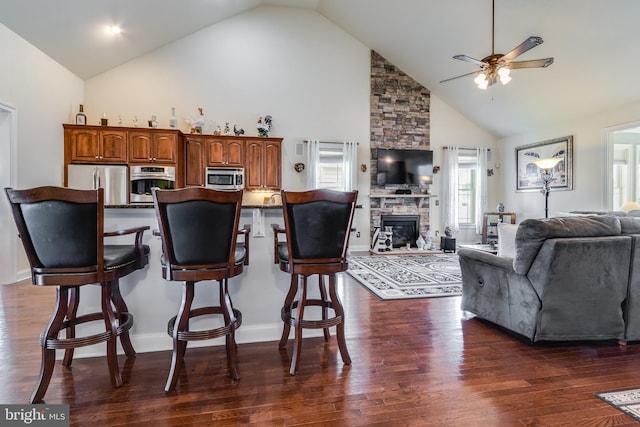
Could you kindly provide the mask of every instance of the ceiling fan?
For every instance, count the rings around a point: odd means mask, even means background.
[[[492,44],[491,55],[479,60],[473,58],[466,55],[457,55],[452,58],[471,63],[480,66],[479,70],[444,80],[439,83],[441,83],[476,74],[478,76],[473,80],[480,89],[484,89],[494,84],[499,80],[503,85],[508,83],[511,79],[509,70],[523,68],[545,68],[551,65],[555,59],[551,58],[522,61],[512,61],[517,57],[531,49],[543,43],[543,38],[536,36],[531,36],[507,54],[496,54],[494,50],[495,28],[495,0],[492,0]]]

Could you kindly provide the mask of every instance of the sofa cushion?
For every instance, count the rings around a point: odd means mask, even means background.
[[[621,234],[640,234],[640,217],[633,217],[629,216],[627,217],[623,217],[619,218],[621,227]]]
[[[595,237],[621,234],[620,218],[607,215],[596,215],[581,217],[563,217],[543,219],[527,219],[521,222],[516,233],[516,253],[513,263],[514,270],[519,274],[526,274],[545,240],[553,238],[580,237]]]
[[[515,258],[516,249],[515,248],[515,243],[516,233],[518,228],[518,224],[513,224],[500,222],[498,225],[498,242],[499,242],[497,255],[501,257],[508,258]]]

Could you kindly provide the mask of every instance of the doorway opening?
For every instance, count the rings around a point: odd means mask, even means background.
[[[17,147],[17,112],[14,107],[0,102],[0,189],[7,187],[15,187],[17,179],[16,159]],[[0,197],[0,284],[14,283],[17,279],[17,258],[16,253],[17,235],[6,196],[3,193]]]

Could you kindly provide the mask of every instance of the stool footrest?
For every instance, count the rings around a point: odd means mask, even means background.
[[[316,329],[322,329],[338,325],[342,323],[342,316],[335,316],[327,319],[309,320],[300,319],[298,323],[301,328]],[[292,310],[298,306],[298,301],[294,301],[291,306],[284,306],[281,310],[281,319],[287,324],[291,326],[295,326],[297,319],[292,314]],[[329,301],[325,301],[318,299],[307,299],[305,306],[319,306],[325,308],[333,309],[333,304]]]
[[[72,349],[105,342],[112,338],[110,331],[105,331],[100,333],[83,337],[65,338],[45,339],[44,336],[40,336],[41,344],[44,348],[56,350],[61,349]],[[120,314],[120,323],[116,330],[118,336],[127,331],[133,326],[133,315],[126,312]],[[104,321],[102,313],[91,313],[76,318],[73,324],[77,325],[99,320]],[[61,331],[72,326],[70,320],[65,320]]]
[[[218,338],[230,334],[232,330],[232,325],[230,324],[213,329],[194,331],[178,331],[178,335],[177,339],[180,341],[187,341],[204,340]],[[221,307],[203,307],[190,311],[189,318],[212,314],[223,314]],[[235,320],[233,324],[234,329],[238,329],[242,323],[242,314],[238,309],[233,309]],[[169,319],[167,331],[168,335],[173,336],[177,315]]]

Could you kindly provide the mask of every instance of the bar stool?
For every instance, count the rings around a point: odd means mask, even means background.
[[[133,319],[119,289],[119,279],[138,269],[144,268],[148,263],[149,247],[142,244],[143,233],[147,226],[114,232],[104,233],[104,196],[102,187],[96,190],[81,190],[47,186],[23,190],[5,189],[17,228],[30,264],[33,284],[41,286],[57,286],[56,305],[50,320],[40,338],[42,353],[41,369],[36,386],[30,398],[30,404],[41,401],[47,390],[55,364],[55,350],[60,349],[66,350],[62,364],[68,367],[72,364],[74,348],[106,342],[108,368],[113,387],[120,387],[123,383],[118,366],[116,341],[118,336],[127,357],[133,357],[135,352],[129,337],[129,331],[133,324]],[[101,285],[101,311],[77,316],[80,299],[80,287],[89,284]],[[105,331],[90,336],[76,337],[76,325],[101,320],[105,325]],[[130,245],[104,245],[104,238],[135,233],[135,243]],[[62,330],[66,331],[66,338],[57,337]]]
[[[244,265],[248,265],[248,238],[250,226],[238,231],[243,191],[219,191],[198,186],[174,190],[152,190],[163,250],[162,262],[162,277],[167,280],[183,282],[183,295],[178,314],[168,321],[168,333],[173,339],[173,350],[171,367],[165,389],[168,393],[175,388],[184,359],[188,341],[204,340],[225,336],[227,361],[232,379],[240,379],[237,366],[235,332],[241,325],[242,313],[233,307],[228,291],[228,279],[242,273]],[[196,282],[214,280],[219,283],[219,306],[192,308]],[[224,326],[206,330],[190,330],[189,323],[191,318],[212,314],[223,315]],[[236,243],[239,233],[244,234],[244,243]]]
[[[348,270],[347,255],[348,244],[358,191],[344,192],[323,189],[300,192],[282,191],[284,229],[274,223],[274,257],[281,270],[291,274],[290,287],[281,310],[281,318],[284,323],[283,333],[279,344],[279,348],[286,348],[291,326],[295,331],[295,339],[289,374],[295,375],[302,345],[302,330],[306,328],[323,329],[325,340],[330,340],[329,328],[335,326],[338,345],[343,362],[349,366],[351,361],[346,344],[344,329],[344,310],[336,290],[336,274]],[[307,290],[308,276],[318,275],[320,299],[307,299]],[[317,320],[304,319],[305,308],[309,306],[321,306],[322,318]],[[278,241],[278,234],[286,234],[286,242]],[[324,276],[328,276],[328,294],[324,280]],[[329,310],[333,310],[333,316],[329,318]]]

